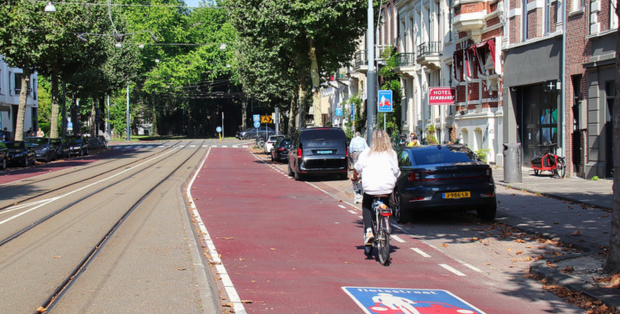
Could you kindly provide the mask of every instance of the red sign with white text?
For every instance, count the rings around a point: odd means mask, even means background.
[[[454,88],[448,87],[429,87],[429,105],[454,105]]]

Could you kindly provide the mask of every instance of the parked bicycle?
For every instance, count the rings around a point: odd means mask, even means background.
[[[372,255],[374,248],[377,248],[377,254],[380,264],[387,266],[390,262],[390,232],[391,234],[390,218],[392,214],[392,210],[378,198],[383,196],[375,196],[371,208],[375,217],[372,228],[375,236],[371,244],[365,246],[364,249],[366,255],[368,256]],[[362,229],[366,231],[366,226]]]
[[[566,165],[565,164],[565,158],[561,157],[556,154],[557,144],[551,143],[547,143],[549,144],[538,145],[543,151],[542,156],[534,157],[531,161],[531,165],[534,170],[534,174],[538,176],[540,174],[544,171],[550,171],[554,177],[564,178],[565,176]]]

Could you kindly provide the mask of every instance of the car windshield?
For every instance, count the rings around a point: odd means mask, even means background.
[[[7,142],[9,143],[5,143],[8,148],[13,149],[21,149],[25,148],[25,143],[23,142]]]
[[[463,146],[435,146],[419,149],[412,149],[415,164],[420,165],[451,163],[468,162],[477,161],[477,159],[471,150]]]
[[[80,144],[82,142],[81,138],[77,137],[75,138],[68,138],[68,142],[72,144]]]
[[[31,146],[35,147],[41,145],[47,145],[48,141],[48,139],[44,138],[29,138],[25,140],[27,142],[32,145]]]
[[[306,132],[302,132],[300,136],[300,141],[305,143],[305,148],[320,148],[328,146],[337,146],[339,142],[346,143],[346,136],[342,130],[330,129],[323,130],[314,130]]]

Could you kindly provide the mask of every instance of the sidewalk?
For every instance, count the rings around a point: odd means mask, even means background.
[[[551,208],[547,211],[538,213],[530,211],[521,215],[507,214],[508,224],[528,232],[543,234],[546,238],[558,239],[567,244],[572,243],[582,254],[550,260],[539,260],[532,263],[530,267],[530,274],[536,275],[547,280],[549,284],[561,286],[577,292],[581,292],[620,310],[620,289],[603,287],[595,282],[594,277],[604,277],[602,269],[606,256],[600,254],[601,248],[609,246],[609,231],[611,227],[611,212],[613,205],[613,180],[605,179],[594,181],[581,178],[567,178],[561,179],[553,178],[546,172],[541,176],[534,175],[533,169],[524,167],[522,171],[522,182],[508,182],[504,180],[504,168],[497,167],[493,169],[493,176],[497,186],[502,186],[520,191],[524,191],[575,203],[572,207],[581,206],[585,209],[578,212],[557,208]],[[575,230],[578,230],[579,241],[575,241],[576,237]]]

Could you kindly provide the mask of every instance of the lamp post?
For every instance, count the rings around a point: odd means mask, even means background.
[[[126,134],[127,132],[126,139],[128,141],[130,141],[130,119],[129,100],[129,81],[127,84],[127,89],[126,93],[127,97],[126,110]]]
[[[374,25],[373,18],[374,14],[373,7],[373,0],[368,0],[368,9],[367,18],[368,22],[367,31],[367,54],[368,70],[366,79],[367,83],[367,138],[368,144],[371,144],[372,140],[372,136],[376,123],[376,88],[375,83],[376,75],[374,65]]]

